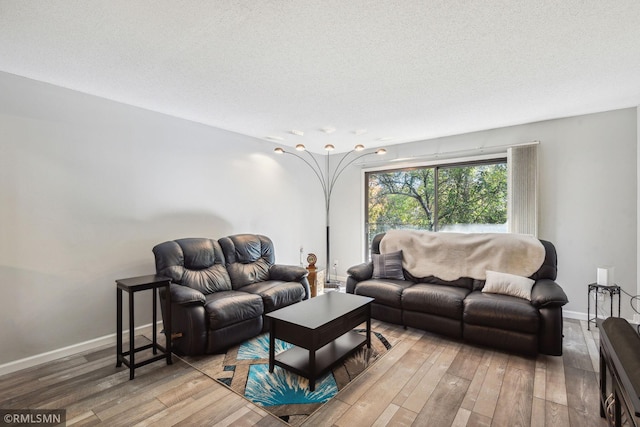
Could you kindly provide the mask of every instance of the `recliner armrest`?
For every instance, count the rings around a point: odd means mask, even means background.
[[[198,304],[200,305],[205,303],[206,301],[204,294],[199,291],[189,287],[173,283],[170,284],[171,302],[173,303],[183,305]],[[160,295],[163,299],[165,289],[163,288]]]
[[[301,282],[303,278],[307,277],[309,272],[304,268],[299,266],[287,265],[272,265],[269,269],[269,273],[270,279],[275,280],[280,280],[290,282]]]
[[[372,261],[367,263],[363,263],[355,266],[350,267],[347,271],[348,274],[354,278],[358,282],[371,279],[373,274],[373,265]]]
[[[542,279],[537,281],[536,282],[531,291],[531,304],[537,308],[560,307],[568,303],[568,298],[563,290],[555,281],[548,279]]]

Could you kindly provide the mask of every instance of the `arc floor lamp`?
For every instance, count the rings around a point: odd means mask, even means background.
[[[361,144],[356,145],[352,150],[342,155],[335,167],[331,168],[331,152],[336,148],[331,144],[327,144],[324,148],[327,152],[324,168],[323,169],[315,156],[311,152],[306,151],[306,147],[302,144],[296,144],[296,151],[306,152],[308,159],[293,152],[286,151],[283,147],[274,148],[274,152],[278,154],[289,154],[301,160],[310,167],[318,179],[323,189],[326,214],[326,282],[325,287],[335,287],[338,285],[333,285],[330,280],[330,204],[332,192],[336,182],[342,173],[346,168],[357,160],[363,157],[375,154],[382,155],[386,154],[386,149],[382,148],[373,151],[353,156],[351,154],[363,151],[365,147]]]

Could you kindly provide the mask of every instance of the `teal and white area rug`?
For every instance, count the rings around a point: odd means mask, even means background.
[[[372,331],[371,338],[372,344],[371,349],[364,347],[351,355],[317,380],[315,390],[311,393],[307,379],[276,366],[272,374],[268,371],[269,334],[262,334],[228,350],[225,354],[190,357],[182,357],[186,362],[240,394],[261,407],[293,425],[299,425],[312,413],[332,398],[351,381],[388,351],[393,345],[380,333]],[[278,354],[292,347],[291,344],[277,340],[275,349]],[[356,329],[358,333],[365,334],[365,329]]]

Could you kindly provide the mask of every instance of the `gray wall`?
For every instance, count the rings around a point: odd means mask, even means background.
[[[597,266],[614,265],[616,281],[631,295],[637,294],[637,145],[637,108],[632,108],[601,113],[541,122],[466,134],[390,147],[386,161],[432,155],[436,152],[454,151],[522,143],[539,140],[540,213],[539,237],[553,242],[558,252],[559,266],[558,282],[562,285],[570,300],[565,309],[565,315],[586,319],[587,305],[587,284],[595,282]],[[332,257],[340,260],[339,274],[344,275],[347,268],[362,261],[364,251],[362,218],[364,185],[361,171],[352,170],[342,177],[334,194],[332,213]],[[632,319],[628,296],[622,295],[623,316]]]
[[[154,273],[153,246],[166,240],[185,237],[220,237],[235,233],[261,233],[273,238],[278,263],[299,264],[299,248],[324,253],[324,228],[309,225],[324,224],[323,199],[306,197],[315,184],[301,161],[273,155],[273,144],[0,72],[0,283],[2,287],[0,341],[0,364],[113,334],[116,326],[115,279]],[[138,294],[138,326],[151,322],[150,295]]]
[[[152,246],[165,240],[191,236],[219,237],[233,233],[252,232],[266,234],[274,240],[279,263],[299,264],[299,248],[319,254],[319,265],[324,265],[324,206],[319,185],[304,164],[290,156],[274,157],[269,143],[0,72],[0,284],[4,293],[0,305],[2,315],[0,364],[115,334],[115,279],[154,272]],[[559,252],[559,281],[571,299],[565,313],[578,318],[586,313],[586,284],[594,281],[597,266],[615,265],[617,280],[629,294],[637,293],[637,176],[638,114],[636,108],[510,127],[390,147],[385,161],[431,155],[435,152],[505,145],[540,140],[540,237],[554,242]],[[363,260],[363,174],[361,168],[353,167],[344,172],[336,186],[332,202],[332,259],[339,259],[339,275]],[[151,322],[148,296],[139,295],[139,325]],[[627,297],[623,297],[623,314],[631,318]]]

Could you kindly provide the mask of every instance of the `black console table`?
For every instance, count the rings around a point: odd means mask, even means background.
[[[123,363],[130,369],[130,380],[134,379],[135,369],[157,360],[166,359],[167,364],[172,364],[171,347],[171,301],[169,289],[171,279],[158,275],[147,275],[138,277],[116,280],[117,288],[117,362],[116,367],[120,367]],[[153,306],[152,343],[135,349],[134,343],[135,339],[134,304],[134,292],[149,290],[153,290],[152,302]],[[156,303],[157,289],[163,287],[167,290],[164,311],[165,316],[164,329],[166,340],[166,348],[157,343],[157,310]],[[123,330],[123,290],[129,294],[128,302],[129,318],[129,351],[123,352],[122,336]],[[154,356],[143,361],[136,362],[135,353],[146,349],[152,349]]]
[[[640,426],[640,339],[637,330],[624,319],[611,317],[604,320],[597,320],[600,332],[600,415],[607,418],[610,424],[617,427],[622,426]]]
[[[596,320],[598,319],[598,299],[597,297],[598,293],[608,292],[610,297],[610,316],[614,315],[613,309],[614,307],[613,302],[616,295],[618,300],[618,318],[621,314],[620,299],[620,286],[616,285],[600,285],[596,283],[588,284],[588,330],[590,330],[590,326],[592,322],[598,327]],[[595,310],[594,317],[591,317],[591,298],[592,292],[595,292],[596,297],[595,300]]]

